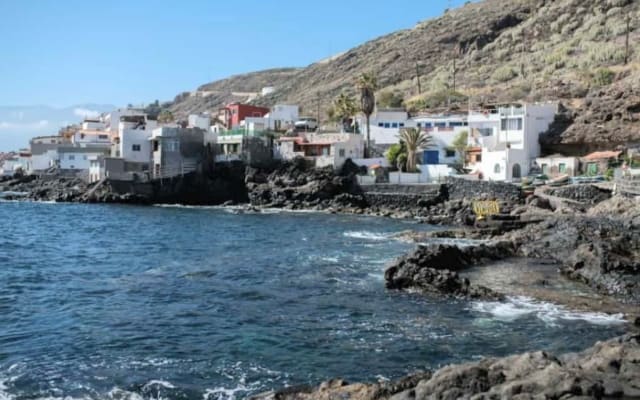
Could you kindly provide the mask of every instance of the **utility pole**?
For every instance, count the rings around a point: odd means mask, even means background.
[[[320,114],[321,98],[319,90],[317,93],[317,128],[319,132],[320,122]]]
[[[456,91],[456,83],[457,65],[456,67],[457,52],[455,52],[453,59],[453,76],[452,87],[454,94]]]
[[[626,65],[628,64],[629,54],[629,45],[630,27],[631,17],[630,12],[628,15],[627,13],[626,24],[626,28],[625,49],[625,57],[624,64]]]
[[[420,71],[418,62],[416,61],[415,65],[416,71],[416,77],[417,83],[418,95],[422,94],[421,93],[421,88],[420,75]]]

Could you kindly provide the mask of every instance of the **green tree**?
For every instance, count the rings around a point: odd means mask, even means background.
[[[458,154],[460,164],[464,166],[465,154],[468,147],[468,131],[465,130],[460,132],[454,139],[452,143],[452,147]]]
[[[356,85],[360,92],[360,111],[365,115],[366,123],[366,151],[365,158],[369,157],[371,153],[370,130],[370,117],[375,108],[375,95],[374,93],[377,88],[377,79],[373,73],[362,73],[357,80]]]
[[[404,154],[406,157],[406,147],[404,142],[400,142],[391,146],[387,151],[386,156],[387,160],[391,166],[397,166],[399,157]]]
[[[405,128],[400,131],[400,140],[405,143],[407,156],[406,168],[408,172],[416,172],[416,158],[418,149],[423,148],[427,148],[431,146],[432,142],[431,136],[416,128]]]

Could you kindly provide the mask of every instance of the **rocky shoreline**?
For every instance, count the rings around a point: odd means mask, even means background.
[[[569,399],[640,398],[640,335],[631,334],[619,338],[597,343],[592,347],[580,353],[556,356],[542,351],[531,352],[502,358],[486,358],[480,361],[457,365],[450,365],[433,372],[419,372],[397,381],[373,383],[351,383],[338,379],[325,382],[317,387],[293,387],[261,394],[254,396],[253,400],[327,400],[331,399],[374,400],[480,399]]]
[[[424,223],[448,226],[444,230],[405,232],[394,239],[417,243],[417,249],[390,264],[385,271],[386,289],[419,291],[425,295],[452,298],[502,300],[515,292],[509,287],[494,288],[491,282],[477,282],[478,271],[490,270],[500,263],[511,263],[515,280],[527,273],[524,264],[533,259],[548,266],[545,278],[530,283],[526,291],[541,299],[560,303],[569,307],[625,314],[632,328],[640,324],[640,203],[587,186],[552,189],[524,198],[516,186],[511,185],[453,180],[408,193],[393,187],[373,192],[356,184],[357,166],[348,163],[339,174],[327,169],[309,169],[300,161],[263,169],[236,166],[211,175],[194,176],[163,184],[163,188],[175,187],[174,193],[161,197],[118,191],[118,185],[107,182],[91,186],[78,179],[24,177],[0,182],[0,189],[7,199],[66,202],[148,204],[163,202],[192,204],[241,205],[252,211],[268,208],[320,211],[415,219]],[[434,374],[418,374],[393,383],[367,385],[347,385],[339,380],[326,383],[319,388],[289,389],[259,397],[280,399],[371,398],[523,398],[572,398],[620,395],[640,397],[640,387],[630,385],[631,377],[640,378],[640,371],[632,370],[640,364],[638,337],[634,336],[597,345],[583,355],[572,356],[585,362],[594,357],[614,366],[603,370],[579,371],[574,363],[561,361],[544,353],[531,353],[502,360],[492,359],[442,370]],[[494,224],[478,224],[471,206],[471,199],[496,199],[500,204],[502,215]],[[554,286],[562,287],[568,281],[595,295],[577,300],[575,295],[562,288],[554,292],[547,289]],[[522,363],[523,371],[512,371],[507,363]],[[541,372],[546,370],[559,372],[561,380]],[[617,359],[605,361],[612,353],[618,354]],[[437,242],[448,239],[457,239],[445,244]],[[625,362],[632,367],[619,367]]]

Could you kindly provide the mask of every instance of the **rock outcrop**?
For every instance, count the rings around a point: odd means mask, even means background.
[[[602,217],[574,216],[553,216],[537,224],[532,224],[520,230],[506,234],[500,239],[510,241],[518,256],[551,259],[559,263],[562,273],[571,278],[585,283],[603,294],[615,296],[625,302],[640,303],[640,227],[638,219],[624,219]]]
[[[297,159],[289,163],[284,163],[272,171],[263,171],[248,167],[245,176],[245,180],[250,202],[252,206],[296,209],[326,209],[331,207],[340,208],[360,208],[365,207],[366,203],[352,174],[344,175],[335,174],[331,167],[317,169],[308,166],[304,159]]]
[[[326,382],[315,388],[292,388],[262,394],[254,397],[255,400],[326,400],[330,399],[375,400],[391,399],[395,400],[466,399],[568,399],[640,398],[640,335],[635,334],[597,343],[583,352],[556,356],[543,351],[537,351],[501,358],[487,358],[476,362],[447,366],[431,374],[427,373],[417,374],[396,382],[368,384],[350,384],[342,380],[334,380]]]
[[[385,271],[386,287],[390,289],[412,289],[434,294],[457,297],[501,299],[501,295],[488,288],[471,284],[468,279],[462,277],[457,273],[468,267],[492,260],[508,257],[513,251],[507,243],[500,243],[489,246],[485,245],[462,247],[447,245],[440,245],[420,246],[413,252],[394,261]]]

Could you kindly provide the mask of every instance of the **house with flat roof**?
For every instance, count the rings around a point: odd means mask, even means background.
[[[328,166],[339,170],[347,159],[358,159],[363,157],[364,153],[365,143],[363,135],[350,133],[300,133],[296,136],[290,137],[287,136],[277,139],[275,149],[276,159],[291,160],[298,157],[302,157],[318,168]]]
[[[469,137],[468,141],[469,147],[467,158],[469,162],[468,167],[481,174],[485,180],[506,181],[513,181],[528,175],[535,165],[536,159],[540,153],[539,135],[545,132],[553,121],[557,111],[557,103],[510,103],[486,107],[480,110],[470,110],[468,118]]]

